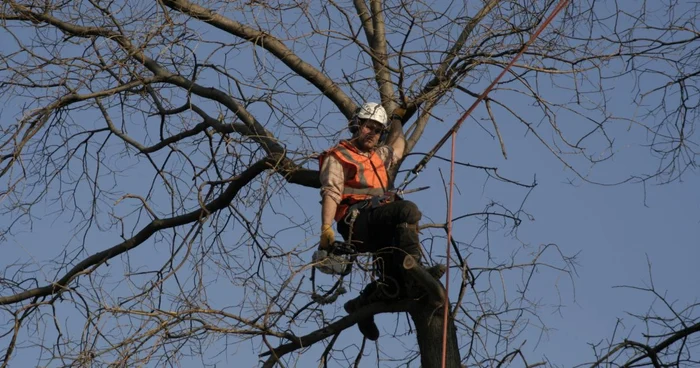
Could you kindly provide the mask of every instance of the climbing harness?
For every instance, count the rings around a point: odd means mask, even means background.
[[[403,195],[428,189],[429,185],[410,190],[394,189],[390,190],[379,196],[373,196],[368,199],[357,202],[349,206],[346,215],[342,220],[348,227],[348,236],[346,241],[336,241],[332,243],[329,251],[321,250],[315,251],[312,258],[314,265],[312,272],[312,299],[320,304],[328,304],[334,302],[339,295],[346,292],[343,286],[344,277],[351,273],[353,265],[359,255],[353,239],[354,225],[361,210],[368,208],[376,208],[403,198]],[[375,293],[377,298],[390,299],[396,298],[400,291],[400,286],[397,280],[390,276],[381,274],[377,281],[377,289]],[[316,293],[315,280],[315,273],[316,269],[323,273],[340,276],[333,293],[324,297]]]

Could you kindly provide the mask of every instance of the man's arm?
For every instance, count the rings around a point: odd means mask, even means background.
[[[321,191],[321,214],[322,220],[320,249],[326,248],[333,240],[335,236],[332,227],[336,211],[341,198],[341,194],[344,186],[344,172],[342,166],[335,157],[329,154],[324,161],[320,171]]]
[[[334,219],[336,211],[338,205],[334,199],[327,195],[322,197],[322,227],[328,226],[332,226]]]
[[[392,147],[395,160],[400,160],[403,156],[406,143],[402,125],[401,124],[402,119],[402,115],[398,115],[396,111],[391,115],[391,123],[386,141],[386,144]],[[402,109],[398,108],[396,109],[401,111],[402,113]]]

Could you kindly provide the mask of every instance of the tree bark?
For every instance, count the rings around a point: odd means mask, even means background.
[[[441,368],[443,355],[442,351],[444,322],[443,324],[443,306],[437,306],[431,303],[416,303],[409,313],[416,327],[416,335],[421,357],[421,368]],[[455,325],[451,313],[447,322],[448,332],[447,330],[446,368],[461,368],[460,356]]]

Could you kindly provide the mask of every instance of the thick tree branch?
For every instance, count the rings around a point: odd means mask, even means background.
[[[158,231],[203,220],[211,214],[228,206],[241,188],[247,185],[258,175],[269,168],[270,160],[266,158],[257,162],[246,169],[231,182],[222,194],[210,202],[203,208],[179,216],[163,219],[155,219],[145,226],[134,236],[110,248],[87,257],[70,270],[60,279],[50,284],[5,297],[0,297],[0,305],[14,304],[30,298],[43,297],[62,292],[68,288],[69,283],[83,272],[92,267],[96,267],[115,257],[139,246]]]
[[[351,116],[356,107],[355,103],[329,78],[311,65],[304,61],[278,39],[268,33],[254,29],[227,18],[211,10],[185,0],[164,0],[163,4],[174,10],[178,11],[200,20],[237,37],[250,41],[255,45],[263,48],[268,51],[300,76],[308,81],[333,102],[347,117]]]
[[[283,148],[272,134],[265,130],[247,110],[226,93],[218,89],[202,86],[182,76],[172,73],[144,53],[142,49],[134,45],[130,40],[120,33],[99,27],[87,27],[69,23],[45,13],[34,13],[27,7],[13,3],[12,6],[19,12],[32,19],[43,21],[56,27],[62,31],[77,37],[87,37],[98,36],[115,41],[135,60],[140,63],[157,76],[159,80],[181,87],[196,95],[221,103],[238,116],[251,130],[249,137],[259,143],[269,154],[283,152]]]
[[[271,351],[263,353],[259,356],[270,356],[262,367],[269,368],[273,367],[278,360],[283,356],[298,349],[309,346],[324,339],[337,334],[354,325],[358,322],[371,316],[382,313],[388,313],[405,312],[415,308],[415,302],[408,302],[403,301],[390,303],[380,302],[368,305],[343,318],[324,327],[299,338],[295,341],[281,345]]]
[[[373,33],[366,33],[367,39],[371,49],[373,66],[380,96],[381,103],[389,109],[393,109],[393,98],[394,92],[388,67],[388,61],[385,19],[383,9],[383,0],[370,0],[370,5],[373,27]]]
[[[444,84],[453,79],[453,75],[456,71],[463,70],[459,65],[452,65],[453,61],[461,52],[465,46],[469,37],[476,27],[502,0],[490,0],[484,6],[467,24],[460,34],[455,42],[446,53],[445,59],[443,60],[435,71],[435,77],[429,81],[415,99],[415,105],[409,106],[414,113],[416,107],[426,101],[439,99],[450,87]]]

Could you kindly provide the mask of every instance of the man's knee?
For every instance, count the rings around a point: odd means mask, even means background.
[[[421,220],[422,214],[416,204],[410,201],[404,201],[399,201],[401,207],[399,211],[399,223],[403,223],[416,224]]]

